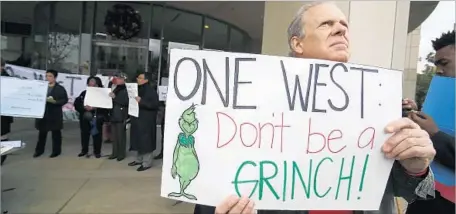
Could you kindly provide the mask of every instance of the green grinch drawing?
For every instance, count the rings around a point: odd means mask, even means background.
[[[195,148],[195,137],[192,135],[198,130],[198,121],[196,118],[195,107],[197,106],[194,104],[183,112],[179,120],[179,125],[182,132],[178,135],[177,142],[173,154],[173,159],[171,171],[171,174],[174,180],[177,174],[179,178],[180,188],[180,192],[173,192],[168,194],[168,197],[179,197],[183,196],[191,200],[197,200],[196,196],[186,193],[185,191],[192,181],[197,177],[200,167],[198,157]]]

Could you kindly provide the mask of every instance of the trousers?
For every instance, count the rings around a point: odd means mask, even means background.
[[[120,123],[111,122],[112,150],[112,156],[121,159],[126,157],[126,136],[125,123],[119,122]]]
[[[62,139],[62,135],[61,130],[52,130],[52,154],[61,154]],[[45,149],[46,142],[47,138],[48,131],[44,131],[40,130],[38,136],[38,141],[35,150],[36,153],[40,154],[44,153]]]
[[[138,151],[136,158],[136,162],[135,160],[136,163],[141,163],[143,167],[151,167],[152,165],[153,160],[153,156],[152,153],[141,154],[140,155]]]

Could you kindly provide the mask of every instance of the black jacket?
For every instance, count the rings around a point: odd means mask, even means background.
[[[138,117],[131,117],[130,141],[133,150],[137,151],[141,154],[152,153],[156,148],[156,129],[157,131],[156,123],[159,104],[158,95],[156,90],[151,86],[147,84],[138,87],[138,96],[142,98],[138,104],[139,109],[139,113]]]
[[[128,104],[129,100],[127,90],[125,85],[117,85],[113,92],[116,95],[113,99],[113,108],[111,109],[110,116],[110,122],[117,123],[121,123],[126,122],[126,121],[128,117]]]
[[[109,110],[107,109],[98,108],[91,111],[87,111],[84,107],[84,99],[86,94],[86,90],[85,90],[75,99],[74,104],[75,109],[79,114],[79,119],[80,123],[89,121],[89,123],[91,118],[87,118],[84,116],[87,115],[86,112],[90,112],[92,116],[92,118],[96,116],[97,122],[101,124],[100,125],[106,120],[108,116]]]
[[[51,103],[47,102],[46,104],[45,111],[44,115],[42,119],[36,119],[35,124],[35,128],[42,131],[48,131],[59,130],[63,129],[63,112],[62,108],[68,101],[68,96],[66,91],[64,87],[57,83],[56,83],[49,95],[53,97],[56,101],[55,103]]]

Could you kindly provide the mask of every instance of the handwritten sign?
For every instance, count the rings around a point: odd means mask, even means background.
[[[158,93],[159,101],[166,101],[167,94],[168,88],[168,86],[158,86]]]
[[[74,109],[73,102],[79,94],[86,89],[87,78],[90,76],[75,74],[59,73],[57,78],[57,82],[63,86],[67,90],[69,100],[67,104],[63,106],[63,120],[77,121],[79,117],[78,112]],[[45,70],[41,70],[25,67],[18,66],[7,64],[5,67],[6,72],[13,77],[23,79],[38,80],[45,81]],[[105,76],[97,75],[102,80],[104,87],[107,87],[109,82],[109,77]]]
[[[84,99],[84,105],[87,106],[95,107],[99,108],[112,109],[112,99],[109,95],[111,91],[112,90],[108,88],[92,87],[87,87],[86,95]]]
[[[164,153],[161,196],[188,202],[215,206],[230,194],[245,195],[255,200],[257,209],[314,210],[378,210],[393,162],[385,158],[381,151],[381,146],[388,137],[383,131],[385,126],[394,119],[401,118],[401,94],[402,72],[359,65],[316,60],[233,53],[186,50],[172,50],[170,57],[170,76],[167,100]]]
[[[129,99],[128,112],[128,114],[132,116],[137,117],[139,116],[139,107],[138,103],[135,98],[138,96],[138,87],[137,83],[126,83],[126,86]]]
[[[0,151],[1,155],[5,155],[10,153],[21,148],[25,147],[25,143],[24,145],[21,141],[3,141],[1,142],[0,143]]]
[[[1,77],[1,115],[6,116],[20,117],[31,118],[42,118],[44,114],[46,102],[48,86],[47,82],[35,80],[24,80],[11,77]]]

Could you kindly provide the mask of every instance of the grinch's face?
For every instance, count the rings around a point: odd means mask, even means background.
[[[196,107],[192,106],[191,107],[185,110],[181,116],[180,120],[179,121],[179,125],[181,129],[185,134],[187,136],[189,136],[196,132],[196,131],[198,128],[198,121],[196,118],[196,113],[194,112],[195,108]]]

